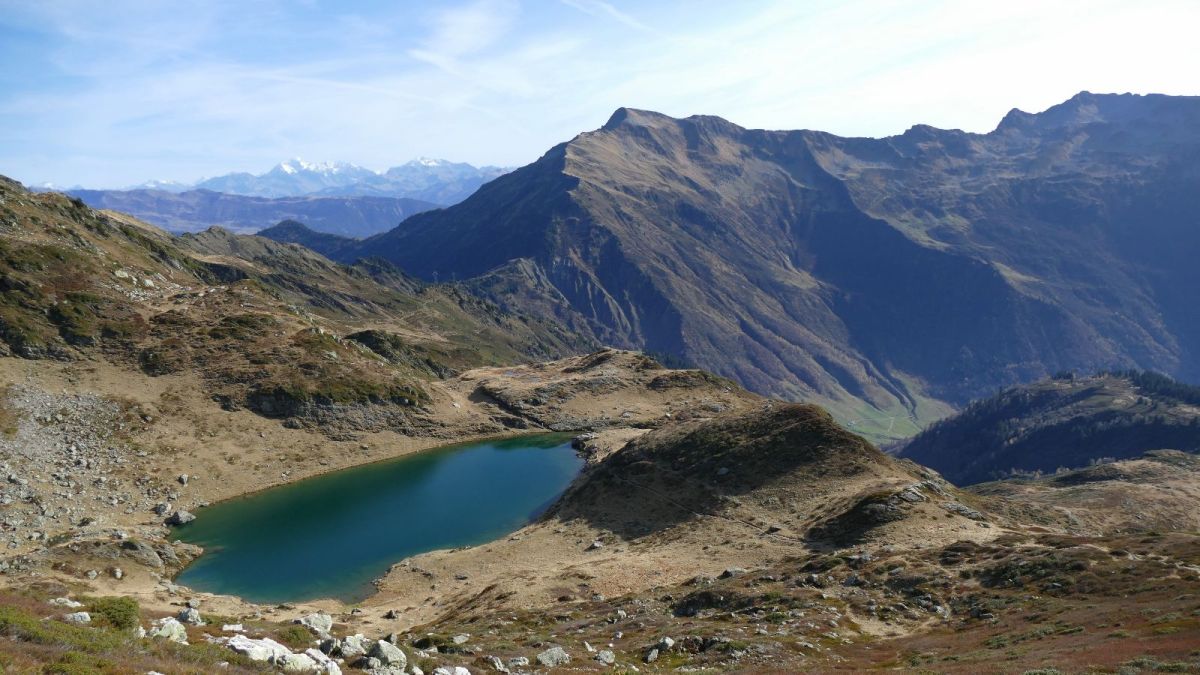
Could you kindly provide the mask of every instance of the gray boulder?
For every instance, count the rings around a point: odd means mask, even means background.
[[[317,669],[317,663],[312,658],[305,654],[289,653],[276,658],[273,663],[278,667],[285,672],[311,672]]]
[[[538,654],[536,658],[539,664],[549,668],[561,666],[568,664],[571,659],[568,653],[561,646],[554,646]]]
[[[340,655],[348,662],[352,662],[361,657],[366,655],[371,646],[369,641],[361,634],[356,634],[342,639],[340,646]]]
[[[168,617],[155,622],[152,626],[149,636],[155,638],[166,639],[183,644],[187,644],[187,634],[186,629],[183,624],[173,617]]]
[[[167,518],[166,522],[168,525],[177,526],[191,522],[195,520],[195,516],[189,512],[181,509],[175,512]]]
[[[376,640],[368,653],[368,655],[377,659],[385,666],[397,667],[402,670],[406,667],[407,662],[407,658],[404,652],[393,644],[383,640]]]
[[[331,658],[318,649],[308,648],[304,653],[308,658],[312,659],[316,666],[316,672],[328,675],[341,675],[341,667]]]
[[[204,625],[204,622],[198,610],[193,607],[187,607],[177,614],[178,620],[183,623],[197,626]]]
[[[333,625],[333,619],[331,615],[324,613],[318,612],[307,615],[295,620],[295,622],[306,627],[320,637],[328,637],[329,633]]]

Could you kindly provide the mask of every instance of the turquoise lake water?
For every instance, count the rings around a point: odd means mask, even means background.
[[[577,476],[583,464],[563,434],[542,435],[445,447],[393,460],[334,472],[197,510],[195,521],[174,529],[173,537],[205,547],[205,553],[178,576],[176,582],[202,591],[237,595],[255,602],[280,602],[332,597],[354,603],[373,592],[370,582],[405,557],[432,550],[478,544],[497,539],[527,524],[553,502]]]

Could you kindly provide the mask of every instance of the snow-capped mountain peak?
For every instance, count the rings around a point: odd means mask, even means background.
[[[327,162],[311,163],[297,157],[282,162],[274,169],[289,175],[295,175],[299,173],[334,174],[349,172],[356,172],[361,173],[366,172],[377,173],[359,166],[345,162]]]
[[[428,157],[419,157],[385,171],[376,171],[346,162],[309,162],[297,156],[279,163],[264,173],[237,172],[204,179],[190,185],[162,182],[151,182],[138,187],[176,192],[195,189],[232,194],[273,198],[299,196],[369,196],[406,197],[441,204],[452,204],[465,198],[481,185],[507,170],[493,167],[478,168],[469,164]]]

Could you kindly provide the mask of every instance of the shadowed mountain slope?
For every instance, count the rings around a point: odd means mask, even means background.
[[[354,239],[325,232],[316,231],[295,220],[284,220],[272,226],[256,232],[257,236],[283,243],[294,243],[331,258],[336,258],[339,250],[354,244]]]
[[[937,423],[914,438],[901,451],[900,455],[936,469],[957,485],[970,484],[1007,476],[1051,472],[1061,468],[1080,468],[1099,461],[1134,458],[1149,450],[1166,449],[1200,452],[1200,388],[1188,386],[1154,373],[1126,372],[1088,377],[1065,376],[1008,389],[993,397],[972,403],[962,413]]]
[[[1200,231],[1195,226],[1195,180],[1200,174],[1200,98],[1083,94],[1037,115],[1014,111],[990,134],[973,134],[918,125],[900,136],[880,139],[841,138],[821,132],[747,130],[715,117],[676,118],[621,108],[602,128],[555,147],[535,163],[494,180],[458,206],[418,215],[396,228],[336,254],[343,259],[379,254],[422,278],[483,277],[476,285],[507,305],[534,299],[551,316],[585,327],[604,342],[671,354],[771,395],[820,400],[861,432],[885,410],[883,425],[899,436],[914,431],[909,418],[930,419],[947,411],[935,401],[961,404],[1004,385],[1029,381],[1064,368],[1144,367],[1186,377],[1199,375],[1200,320],[1186,295],[1200,280],[1193,261],[1200,252]]]

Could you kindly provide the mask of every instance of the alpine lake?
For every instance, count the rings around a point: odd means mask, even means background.
[[[196,511],[196,520],[174,529],[172,537],[204,547],[206,552],[180,573],[174,581],[200,591],[239,596],[254,602],[269,603],[334,598],[353,604],[373,593],[372,582],[401,559],[428,551],[480,544],[505,536],[534,520],[559,497],[580,471],[584,462],[571,447],[568,434],[542,434],[508,439],[466,443],[424,451],[391,460],[341,470],[226,501]]]

